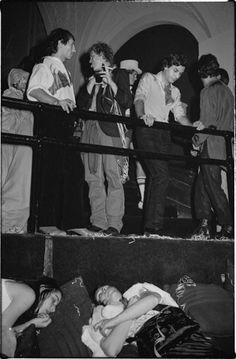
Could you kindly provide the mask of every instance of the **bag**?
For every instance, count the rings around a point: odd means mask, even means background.
[[[213,346],[212,342],[201,333],[199,329],[199,324],[188,317],[180,308],[160,305],[158,305],[154,310],[161,310],[161,313],[149,319],[136,334],[135,338],[137,342],[140,357],[155,357],[178,358],[216,358],[223,354]]]
[[[117,161],[119,169],[120,174],[120,178],[123,185],[129,178],[128,174],[129,168],[129,157],[122,156],[122,159],[118,159]],[[127,129],[125,125],[121,123],[117,123],[118,128],[123,148],[127,148],[127,146],[125,134],[127,131]],[[111,109],[111,113],[117,115],[122,116],[122,114],[118,104],[116,100],[114,99],[113,98],[113,103]]]
[[[135,335],[139,351],[140,357],[161,357],[168,353],[168,350],[174,347],[185,338],[190,336],[190,335],[198,330],[199,326],[197,323],[188,318],[185,314],[180,308],[160,305],[154,309],[158,310],[162,308],[160,313],[153,317],[149,319]]]
[[[17,340],[17,344],[15,354],[15,358],[39,358],[40,356],[40,352],[38,343],[37,338],[36,328],[34,324],[32,324],[26,328],[23,332],[18,335]]]

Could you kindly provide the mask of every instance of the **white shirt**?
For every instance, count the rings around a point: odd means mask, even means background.
[[[35,89],[41,89],[45,91],[45,92],[59,100],[70,99],[75,103],[75,98],[73,86],[69,73],[60,59],[54,56],[46,56],[43,62],[34,66],[29,82],[27,93],[28,99],[32,101],[37,101],[35,98],[30,96],[31,91]]]
[[[138,100],[144,100],[144,108],[145,114],[150,114],[155,117],[155,121],[166,122],[167,124],[168,120],[169,112],[172,111],[176,120],[185,115],[185,111],[182,105],[181,101],[181,97],[179,89],[171,84],[171,95],[173,102],[166,105],[165,100],[164,81],[162,76],[162,72],[155,75],[150,73],[145,73],[140,80],[135,95],[134,103]]]

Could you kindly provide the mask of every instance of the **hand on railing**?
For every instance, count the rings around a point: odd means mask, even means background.
[[[153,126],[155,119],[155,117],[150,114],[145,114],[139,117],[139,118],[143,120],[145,124],[149,127]]]
[[[62,108],[65,112],[70,113],[75,107],[76,109],[76,105],[73,101],[69,99],[64,99],[66,100],[56,100],[58,101],[57,104],[62,107]]]
[[[199,120],[197,122],[196,120],[193,124],[193,128],[194,127],[198,130],[200,131],[204,129],[205,127],[203,123]]]

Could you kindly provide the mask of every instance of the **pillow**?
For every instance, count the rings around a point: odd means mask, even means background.
[[[196,284],[195,286],[189,285],[191,286],[186,285],[180,295],[177,291],[177,285],[175,284],[169,287],[169,292],[185,312],[189,316],[200,324],[201,330],[207,335],[218,337],[229,336],[233,335],[234,329],[234,300],[230,294],[220,286],[212,284]]]
[[[38,338],[41,357],[54,357],[58,358],[65,357],[91,357],[91,351],[81,342],[82,326],[87,324],[92,313],[92,304],[85,286],[84,285],[82,277],[78,277],[61,286],[63,293],[63,297],[54,314],[52,322],[49,326],[41,330]]]

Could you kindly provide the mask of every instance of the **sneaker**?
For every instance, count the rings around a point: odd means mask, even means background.
[[[116,228],[112,227],[108,227],[108,229],[103,231],[104,236],[116,236],[120,234],[118,230]]]
[[[233,239],[234,235],[233,237],[233,230],[232,226],[228,225],[223,225],[221,230],[220,232],[216,234],[215,238],[218,239]]]
[[[210,237],[210,233],[209,220],[207,219],[202,219],[198,227],[197,228],[194,232],[191,238],[198,239],[209,239]]]

